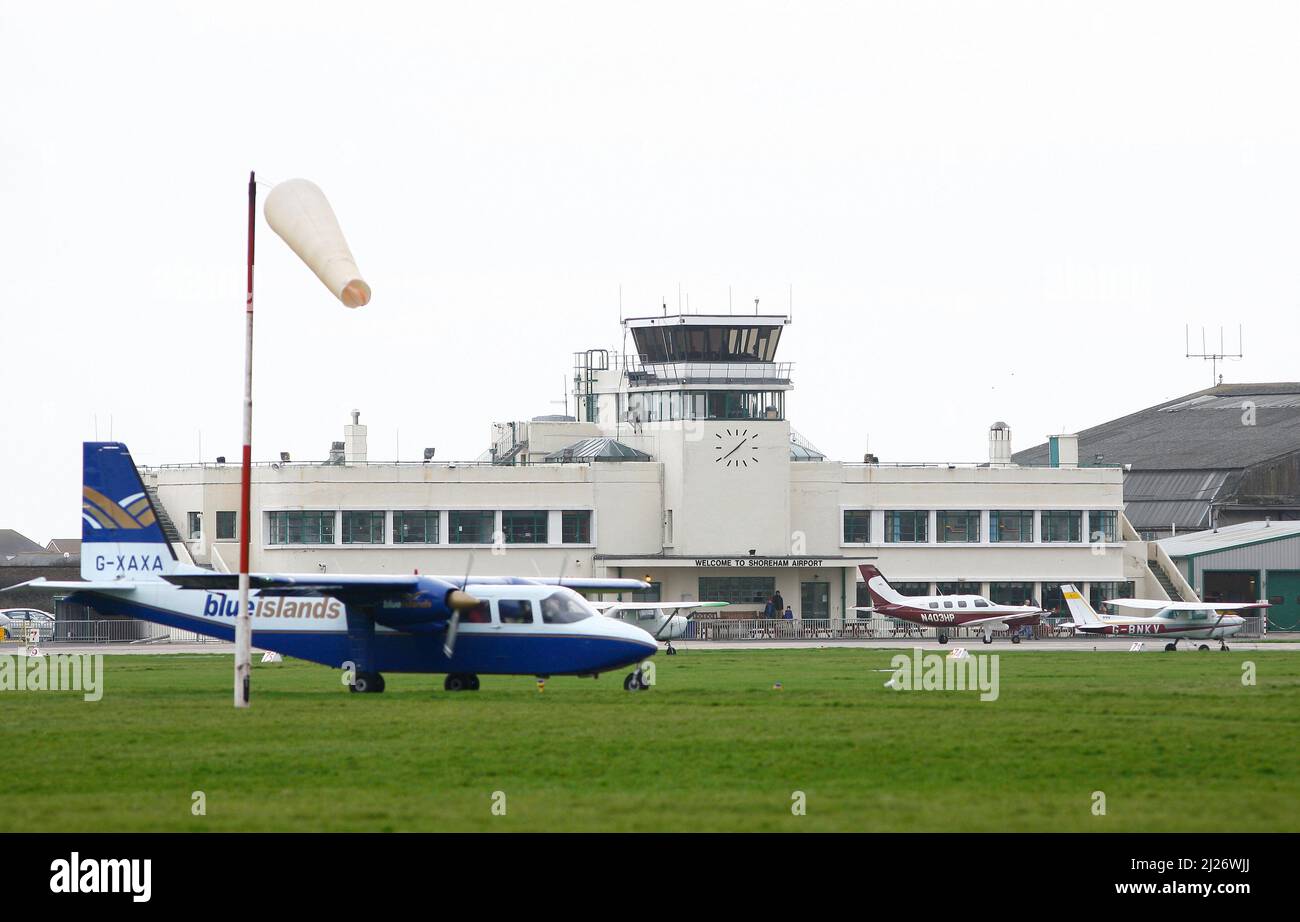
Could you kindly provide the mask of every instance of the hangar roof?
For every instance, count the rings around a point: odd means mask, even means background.
[[[1136,469],[1173,471],[1241,469],[1300,449],[1300,383],[1223,384],[1199,391],[1078,432],[1080,459],[1090,459],[1101,454],[1106,464],[1129,464]],[[1023,465],[1048,464],[1048,449],[1045,443],[1013,454],[1013,461]],[[1242,421],[1249,405],[1253,405],[1253,425]]]
[[[1300,521],[1252,521],[1201,532],[1162,539],[1157,543],[1172,557],[1189,557],[1269,541],[1300,537]]]

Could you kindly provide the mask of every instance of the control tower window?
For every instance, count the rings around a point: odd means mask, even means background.
[[[636,347],[642,362],[647,364],[679,362],[773,362],[782,327],[769,325],[706,325],[684,325],[635,327],[632,331]]]
[[[784,420],[784,391],[640,391],[620,399],[626,401],[620,418],[634,424],[696,419],[723,420]]]

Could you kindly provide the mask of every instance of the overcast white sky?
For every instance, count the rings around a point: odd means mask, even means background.
[[[0,456],[0,523],[40,540],[79,534],[80,441],[111,432],[143,463],[182,462],[239,453],[247,170],[269,182],[304,176],[325,188],[375,297],[362,311],[343,309],[259,218],[255,457],[322,458],[356,406],[369,426],[371,459],[415,458],[430,444],[442,459],[473,458],[488,445],[490,422],[557,411],[574,350],[619,345],[618,288],[629,316],[676,304],[679,283],[695,312],[750,307],[783,308],[792,283],[795,315],[778,357],[796,363],[791,423],[832,457],[857,461],[868,447],[885,460],[982,460],[991,421],[1009,421],[1017,449],[1208,385],[1209,364],[1183,358],[1183,326],[1245,326],[1245,360],[1225,367],[1226,381],[1296,380],[1300,317],[1300,7],[1293,3],[793,3],[247,4],[43,3],[0,0],[0,278],[4,278]]]

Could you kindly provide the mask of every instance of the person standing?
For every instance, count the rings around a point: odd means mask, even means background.
[[[776,610],[775,600],[773,597],[769,597],[765,605],[763,616],[765,620],[769,620],[773,618]]]
[[[785,607],[785,603],[779,589],[777,589],[773,597],[773,603],[776,616],[780,617]]]

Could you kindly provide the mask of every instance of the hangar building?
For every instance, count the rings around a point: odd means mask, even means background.
[[[1144,538],[1148,539],[1262,519],[1300,520],[1300,383],[1269,383],[1261,384],[1220,384],[1079,432],[1079,455],[1087,463],[1121,464],[1128,469],[1124,485],[1127,518]],[[1043,444],[1013,455],[1022,464],[1047,464],[1050,446]]]
[[[1160,540],[1160,545],[1203,599],[1212,602],[1250,602],[1266,598],[1272,605],[1267,611],[1269,629],[1273,631],[1300,631],[1300,522],[1264,520],[1237,524]]]

